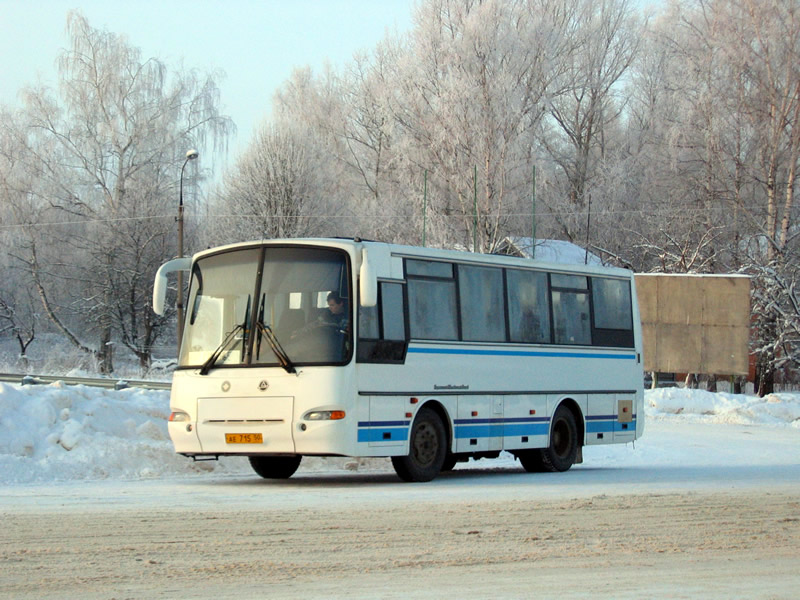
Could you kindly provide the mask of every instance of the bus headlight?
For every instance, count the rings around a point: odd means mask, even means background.
[[[313,411],[308,413],[304,416],[304,420],[312,421],[331,420],[340,420],[345,418],[345,411],[337,410],[332,410],[330,411]]]
[[[183,422],[190,421],[190,417],[188,413],[181,411],[173,411],[170,415],[168,420],[171,422]]]

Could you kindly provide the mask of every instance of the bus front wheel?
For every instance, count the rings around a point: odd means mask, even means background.
[[[554,413],[550,434],[550,442],[548,447],[541,450],[541,459],[544,470],[554,472],[562,472],[567,470],[576,462],[578,450],[578,436],[575,418],[571,410],[562,404]]]
[[[412,482],[423,482],[432,480],[440,473],[444,464],[447,450],[446,443],[447,438],[442,420],[435,411],[429,408],[424,407],[419,410],[411,429],[409,443],[409,454],[405,456],[398,456],[392,457],[392,464],[399,477],[405,481]]]
[[[268,479],[288,479],[295,473],[298,468],[303,456],[250,456],[249,460],[252,467],[257,474],[263,478]]]

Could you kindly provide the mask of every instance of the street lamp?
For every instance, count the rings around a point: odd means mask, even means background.
[[[199,155],[197,150],[192,149],[186,152],[186,157],[181,169],[180,178],[178,215],[177,219],[178,227],[178,258],[183,258],[183,214],[184,210],[183,195],[183,178],[185,168],[189,161],[196,159]],[[177,303],[177,347],[179,353],[182,341],[182,333],[184,322],[183,287],[183,271],[179,270],[177,284],[178,288]]]

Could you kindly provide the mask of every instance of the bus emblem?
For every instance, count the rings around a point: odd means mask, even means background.
[[[259,384],[259,390],[264,391],[268,389],[269,385],[267,381],[266,380],[262,380]]]

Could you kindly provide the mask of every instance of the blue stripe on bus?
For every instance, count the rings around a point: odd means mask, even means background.
[[[470,438],[499,437],[503,435],[503,428],[502,424],[490,425],[457,426],[455,429],[455,436],[457,439]]]
[[[592,353],[543,351],[499,350],[468,349],[464,348],[457,349],[443,348],[428,348],[409,347],[407,353],[434,354],[472,355],[495,356],[545,357],[562,358],[614,359],[623,360],[636,360],[635,354],[600,354]]]
[[[358,422],[358,431],[357,442],[363,442],[398,441],[404,441],[408,439],[408,434],[410,421],[406,420],[400,420],[396,421],[368,421]]]
[[[514,436],[527,436],[548,435],[549,431],[549,423],[538,423],[536,424],[518,424],[506,425],[503,430],[503,435],[507,437]]]
[[[455,439],[497,437],[536,436],[549,435],[550,418],[546,417],[518,418],[455,419]],[[408,439],[410,421],[365,421],[358,423],[358,442],[404,441]],[[604,433],[636,431],[636,417],[629,423],[618,423],[615,415],[605,416],[586,416],[586,433]]]
[[[358,429],[358,442],[400,441],[404,441],[408,439],[408,428],[383,428],[379,429]]]
[[[400,420],[398,421],[370,421],[358,422],[358,428],[367,427],[385,427],[408,426],[411,422],[407,420]]]
[[[593,421],[608,420],[617,421],[617,415],[598,415],[596,416],[586,416],[585,419],[587,421]],[[638,415],[634,414],[632,416],[632,420],[635,421]]]
[[[599,433],[631,431],[636,431],[636,421],[635,419],[628,423],[621,423],[615,420],[595,421],[589,421],[587,418],[586,429],[587,433]]]
[[[527,423],[550,422],[550,417],[535,417],[513,418],[505,418],[499,417],[497,418],[493,418],[479,419],[475,418],[461,419],[455,419],[454,422],[455,426],[464,425],[483,424],[510,423]]]
[[[549,431],[549,423],[527,423],[507,424],[501,423],[481,425],[457,425],[455,429],[455,437],[458,439],[492,437],[527,436],[547,435]]]

